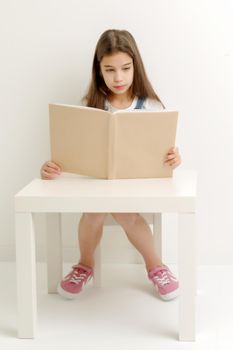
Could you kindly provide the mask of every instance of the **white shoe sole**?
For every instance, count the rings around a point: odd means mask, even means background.
[[[179,288],[178,288],[172,292],[169,293],[165,295],[160,294],[157,286],[155,286],[155,288],[157,292],[161,299],[165,301],[169,301],[174,299],[179,296]]]

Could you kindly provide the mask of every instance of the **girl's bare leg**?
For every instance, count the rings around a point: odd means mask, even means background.
[[[78,232],[78,236],[80,252],[80,259],[79,263],[89,267],[94,267],[94,253],[97,246],[101,239],[103,231],[103,226],[106,213],[84,213],[81,218],[79,224]]]
[[[138,214],[134,213],[112,213],[113,218],[122,226],[129,240],[140,253],[143,257],[147,270],[148,271],[157,266],[164,266],[161,260],[156,253],[154,246],[153,234],[149,226],[143,217]]]

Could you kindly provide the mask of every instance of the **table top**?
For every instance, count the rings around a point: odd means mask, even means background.
[[[140,179],[127,179],[107,180],[64,173],[59,177],[53,180],[44,180],[37,178],[32,181],[15,195],[15,208],[16,212],[152,212],[195,211],[196,186],[197,178],[196,170],[184,170],[176,169],[172,178]]]

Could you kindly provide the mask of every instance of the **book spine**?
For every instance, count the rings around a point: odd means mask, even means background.
[[[108,147],[108,174],[107,178],[110,179],[114,179],[116,176],[116,161],[115,157],[116,143],[116,119],[117,117],[113,115],[111,115],[109,119],[109,128]]]

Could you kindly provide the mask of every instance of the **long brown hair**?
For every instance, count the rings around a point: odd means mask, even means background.
[[[143,62],[134,38],[127,30],[121,30],[111,29],[104,32],[100,37],[97,43],[94,55],[92,70],[92,79],[87,93],[83,100],[85,100],[87,106],[97,108],[104,109],[104,103],[110,91],[104,81],[100,72],[100,63],[104,56],[113,54],[119,52],[127,53],[133,60],[134,70],[134,76],[131,88],[131,97],[137,96],[141,98],[150,98],[158,101],[164,106],[157,94],[155,92],[146,74]]]

